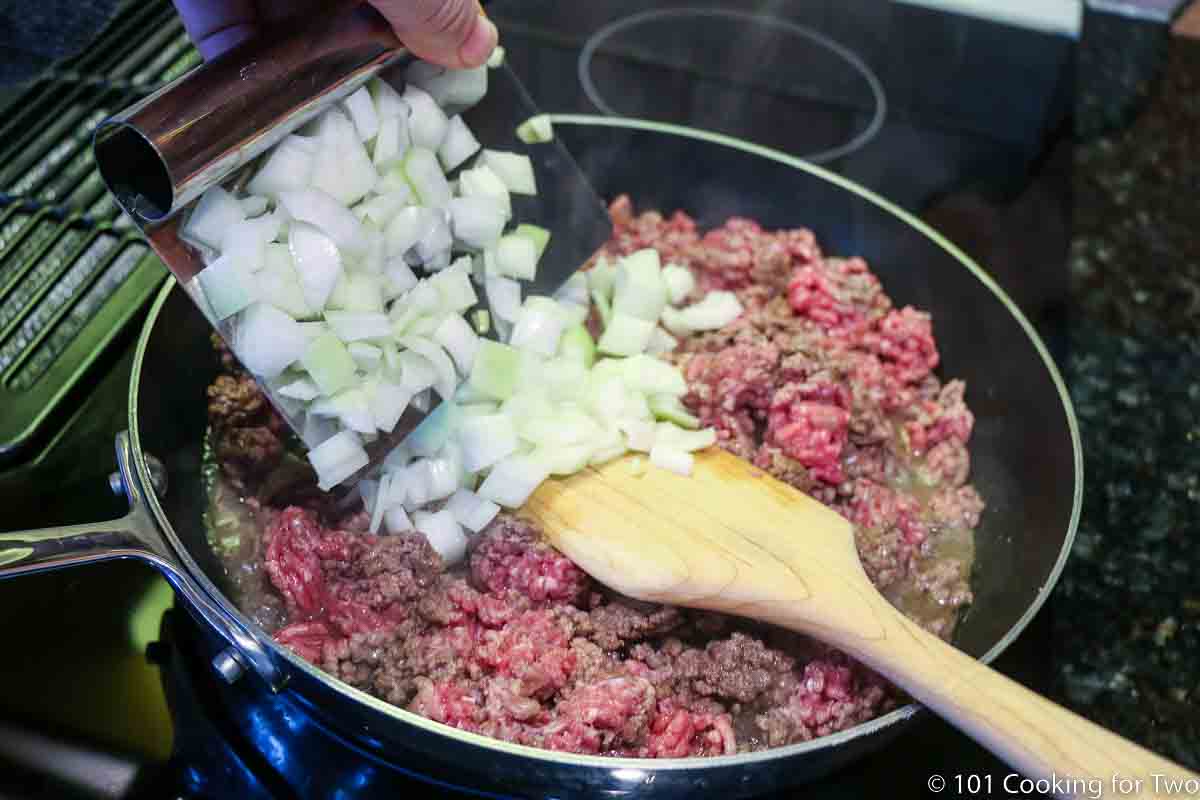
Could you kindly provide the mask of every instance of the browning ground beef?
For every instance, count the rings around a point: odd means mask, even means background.
[[[420,534],[370,535],[362,511],[313,490],[302,470],[292,469],[281,424],[248,377],[228,358],[225,373],[210,388],[213,541],[224,555],[239,604],[289,648],[346,682],[439,722],[519,743],[572,752],[648,757],[706,756],[762,749],[810,739],[858,724],[894,707],[900,695],[881,678],[838,651],[802,636],[736,618],[633,601],[606,590],[545,543],[531,524],[506,513],[473,539],[465,566],[449,572]],[[720,445],[835,508],[854,524],[857,546],[868,574],[889,599],[929,630],[949,638],[960,610],[971,601],[969,577],[983,500],[967,482],[972,418],[959,380],[943,384],[934,374],[939,357],[928,314],[894,306],[863,260],[825,257],[808,230],[770,232],[737,217],[703,234],[686,214],[635,213],[624,196],[610,206],[616,233],[603,252],[613,256],[655,246],[664,260],[691,268],[699,280],[693,301],[714,288],[735,291],[747,311],[724,329],[685,339],[668,358],[681,366],[688,383],[687,406],[718,433]]]

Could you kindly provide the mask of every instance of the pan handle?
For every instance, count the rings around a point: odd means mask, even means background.
[[[148,564],[160,572],[197,618],[218,632],[231,646],[214,659],[213,665],[227,681],[235,681],[247,670],[254,672],[274,690],[282,689],[284,674],[268,643],[215,601],[182,567],[162,537],[148,507],[145,488],[134,470],[132,449],[127,431],[116,436],[116,455],[121,486],[129,502],[129,511],[125,516],[111,521],[54,527],[37,530],[0,533],[0,579],[107,560],[134,559]]]

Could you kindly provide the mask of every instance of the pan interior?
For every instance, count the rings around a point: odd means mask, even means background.
[[[806,227],[813,229],[826,254],[865,257],[899,307],[908,303],[931,312],[941,353],[941,376],[964,378],[976,424],[971,446],[972,480],[988,504],[976,534],[975,602],[958,627],[955,644],[970,655],[990,661],[1016,635],[1040,605],[1056,579],[1076,528],[1081,494],[1081,460],[1073,412],[1058,374],[1029,324],[988,277],[952,247],[899,210],[831,174],[763,148],[699,132],[630,120],[562,119],[556,128],[603,198],[629,193],[637,209],[686,210],[703,227],[718,225],[731,215],[751,217],[767,228]],[[146,328],[131,409],[131,426],[141,447],[163,460],[169,470],[171,490],[158,509],[185,561],[223,594],[229,586],[228,575],[209,547],[202,518],[207,504],[202,478],[202,446],[206,425],[205,390],[220,368],[205,320],[183,293],[167,287]],[[767,752],[781,755],[821,745],[818,741]],[[911,715],[911,707],[888,715]],[[344,693],[362,694],[339,684]]]

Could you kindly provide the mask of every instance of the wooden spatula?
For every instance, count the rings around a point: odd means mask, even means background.
[[[724,451],[712,448],[696,455],[694,473],[689,478],[653,467],[638,477],[625,458],[541,485],[521,512],[541,525],[549,542],[602,583],[632,598],[723,612],[764,621],[813,636],[858,658],[1028,777],[1059,780],[1053,791],[1066,798],[1090,793],[1085,781],[1102,780],[1105,796],[1115,796],[1114,775],[1141,781],[1140,792],[1123,797],[1183,797],[1186,791],[1171,795],[1166,780],[1197,780],[1197,776],[1043,698],[942,641],[902,615],[872,586],[859,561],[850,524],[834,511]]]

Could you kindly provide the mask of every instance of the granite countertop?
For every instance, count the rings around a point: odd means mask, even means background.
[[[1115,92],[1125,99],[1124,119],[1087,117],[1087,109],[1112,105],[1103,83],[1084,85],[1078,105],[1088,124],[1075,148],[1073,245],[1069,261],[1072,286],[1071,347],[1065,370],[1080,422],[1085,462],[1085,499],[1074,550],[1051,600],[1054,621],[1053,690],[1056,698],[1095,721],[1193,769],[1200,769],[1200,206],[1195,199],[1200,183],[1200,41],[1164,33],[1146,40],[1146,49],[1166,49],[1156,78],[1131,78]]]

